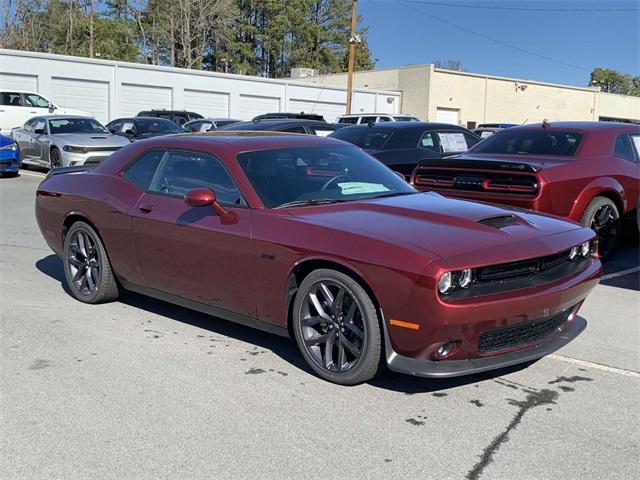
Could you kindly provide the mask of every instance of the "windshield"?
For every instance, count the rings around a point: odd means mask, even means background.
[[[180,127],[172,121],[158,118],[151,119],[135,120],[137,135],[143,135],[169,133],[184,133],[185,130]]]
[[[237,158],[240,165],[265,206],[271,208],[319,203],[329,203],[415,193],[414,189],[388,168],[359,149],[351,146],[331,146],[318,147],[300,147],[241,153]]]
[[[582,138],[582,134],[564,131],[534,130],[525,129],[521,130],[508,129],[495,133],[473,148],[473,153],[533,155],[573,156],[579,147]]]
[[[100,123],[93,119],[87,118],[61,118],[49,120],[49,128],[51,134],[79,133],[94,134],[103,134],[108,133],[107,131]]]

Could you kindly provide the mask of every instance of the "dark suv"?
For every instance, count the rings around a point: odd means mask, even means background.
[[[137,114],[138,117],[152,117],[165,119],[170,120],[181,126],[190,121],[203,118],[203,116],[199,114],[194,112],[175,110],[158,110],[142,111]]]

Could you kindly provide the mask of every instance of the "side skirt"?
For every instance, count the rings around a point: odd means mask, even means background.
[[[147,296],[216,317],[256,329],[281,336],[285,337],[289,337],[288,329],[284,326],[280,326],[241,314],[195,301],[140,285],[133,283],[120,281],[125,289]]]

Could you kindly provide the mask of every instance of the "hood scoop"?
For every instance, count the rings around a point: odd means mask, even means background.
[[[513,215],[504,215],[502,216],[498,216],[486,218],[478,221],[478,223],[498,229],[517,224],[519,220]]]
[[[94,139],[105,139],[108,137],[106,136],[92,136],[89,138]]]

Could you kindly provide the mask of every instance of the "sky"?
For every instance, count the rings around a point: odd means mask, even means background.
[[[640,75],[640,0],[360,0],[356,4],[362,21],[358,26],[368,26],[367,38],[378,68],[385,68],[430,63],[436,60],[460,60],[464,69],[471,72],[580,86],[588,85],[591,70],[596,67],[610,68],[636,76]],[[493,8],[462,8],[461,5],[468,5]],[[458,6],[440,6],[433,3],[446,3]],[[575,10],[602,10],[597,12],[583,12]],[[473,34],[470,30],[495,41]],[[532,9],[522,11],[512,9]]]

